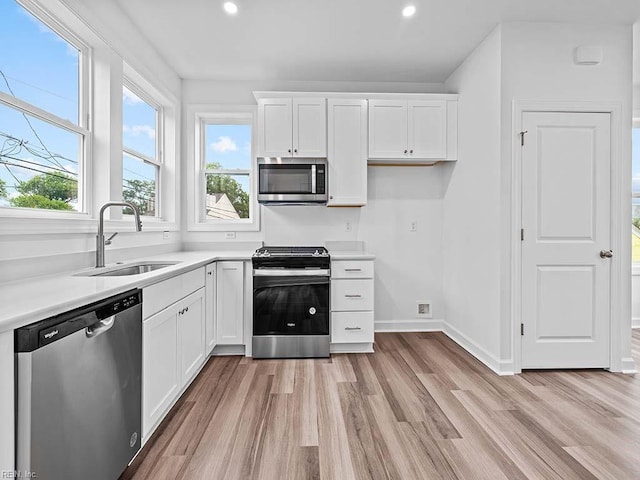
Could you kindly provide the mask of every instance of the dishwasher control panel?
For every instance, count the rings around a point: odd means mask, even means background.
[[[132,290],[76,309],[20,328],[15,331],[15,352],[30,352],[52,343],[77,331],[83,329],[138,305],[142,303],[142,295],[141,290]]]

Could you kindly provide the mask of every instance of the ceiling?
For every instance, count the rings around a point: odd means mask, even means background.
[[[404,2],[386,0],[235,0],[240,10],[236,16],[228,16],[222,9],[223,0],[115,0],[182,79],[215,79],[220,80],[262,78],[305,81],[443,82],[498,23],[506,21],[538,21],[619,24],[629,25],[640,18],[640,0],[408,0]],[[410,2],[417,6],[417,13],[409,20],[402,17],[401,8]]]

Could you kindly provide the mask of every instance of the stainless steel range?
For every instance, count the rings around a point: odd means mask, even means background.
[[[278,358],[329,357],[330,333],[329,329],[330,319],[330,255],[324,247],[298,247],[276,246],[259,248],[252,257],[253,271],[253,358]]]

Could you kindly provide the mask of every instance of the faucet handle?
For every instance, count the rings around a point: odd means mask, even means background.
[[[110,237],[105,240],[105,245],[110,245],[112,243],[111,241],[118,233],[119,232],[114,232]]]

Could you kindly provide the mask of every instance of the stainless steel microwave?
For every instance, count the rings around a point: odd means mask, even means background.
[[[327,160],[323,158],[294,158],[272,157],[258,157],[258,202],[275,204],[306,203],[326,203],[328,198],[327,181],[328,174],[327,169]]]

